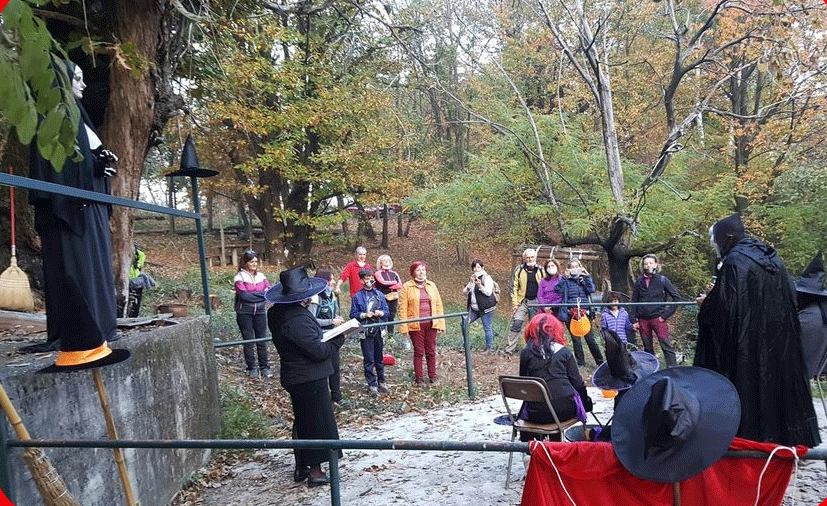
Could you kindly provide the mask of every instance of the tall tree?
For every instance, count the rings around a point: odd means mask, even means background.
[[[400,143],[385,79],[396,73],[380,41],[372,40],[370,30],[359,19],[358,12],[342,2],[324,6],[301,4],[293,8],[269,7],[275,15],[221,25],[214,33],[202,65],[214,68],[214,74],[196,78],[198,98],[210,106],[204,110],[210,117],[214,136],[232,166],[232,177],[264,228],[266,254],[288,265],[311,261],[311,249],[318,230],[336,222],[342,211],[336,204],[337,197],[344,195],[378,201],[389,181],[405,181],[399,177],[409,163],[395,159],[395,146]],[[212,54],[219,54],[219,60],[210,60]]]

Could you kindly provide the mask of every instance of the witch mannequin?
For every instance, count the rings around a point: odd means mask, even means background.
[[[107,343],[116,338],[116,306],[111,258],[111,239],[108,221],[111,213],[110,205],[41,191],[30,191],[30,200],[35,212],[35,228],[41,238],[44,276],[48,342],[59,342],[60,352],[50,372],[100,366],[124,360],[129,354],[125,350],[112,351]],[[113,153],[104,149],[80,100],[85,88],[81,68],[70,62],[65,63],[72,82],[72,89],[81,115],[76,144],[83,158],[76,162],[71,155],[58,171],[41,156],[35,144],[30,147],[30,177],[36,179],[69,187],[110,194],[110,177],[116,175],[112,164],[118,159]]]

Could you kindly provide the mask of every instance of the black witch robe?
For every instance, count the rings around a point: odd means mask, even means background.
[[[714,286],[701,306],[698,317],[699,331],[694,365],[717,371],[733,382],[739,394],[742,414],[737,436],[753,440],[814,447],[820,443],[817,420],[813,407],[802,350],[799,323],[796,312],[796,296],[785,266],[773,248],[755,239],[747,237],[739,241],[725,254]]]
[[[48,343],[59,339],[61,351],[77,351],[90,350],[116,338],[116,309],[111,258],[111,235],[108,221],[111,213],[110,205],[56,194],[31,190],[28,197],[35,210],[35,228],[41,238],[44,276]],[[95,176],[94,163],[95,157],[90,148],[89,138],[84,125],[92,125],[83,106],[77,101],[81,116],[77,140],[83,159],[78,162],[69,157],[60,171],[55,171],[50,162],[41,157],[35,144],[30,147],[30,178],[91,191],[111,193],[108,178]]]
[[[802,348],[807,367],[807,378],[814,378],[823,372],[827,366],[827,299],[814,297],[812,301],[801,308],[798,313],[798,318],[801,326]]]

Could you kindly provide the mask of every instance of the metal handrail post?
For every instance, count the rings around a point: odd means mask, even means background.
[[[329,466],[331,493],[331,506],[341,506],[340,474],[339,472],[338,463],[339,459],[338,450],[334,449],[329,450],[330,455]]]
[[[194,176],[190,177],[193,196],[194,210],[197,215],[195,219],[198,246],[199,250],[200,265],[204,298],[204,310],[206,315],[211,316],[211,306],[210,301],[208,279],[203,232],[202,219],[200,211],[200,197],[198,191],[198,178]]]
[[[471,354],[471,346],[468,328],[469,327],[467,314],[460,317],[460,325],[463,339],[468,388],[468,392],[469,398],[476,398],[476,391],[473,378]]]

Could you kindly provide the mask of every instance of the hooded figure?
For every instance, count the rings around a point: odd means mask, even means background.
[[[807,366],[807,378],[814,378],[824,371],[827,364],[827,292],[824,288],[825,273],[822,258],[822,253],[818,252],[796,283],[796,289],[798,300],[798,317],[801,327],[802,347]]]
[[[716,223],[710,230],[711,243],[721,258],[714,287],[702,302],[698,316],[699,330],[694,364],[720,373],[734,384],[739,394],[742,414],[737,435],[743,438],[787,445],[817,446],[820,441],[817,421],[806,376],[793,284],[782,261],[771,246],[747,236],[739,215],[735,214]]]

